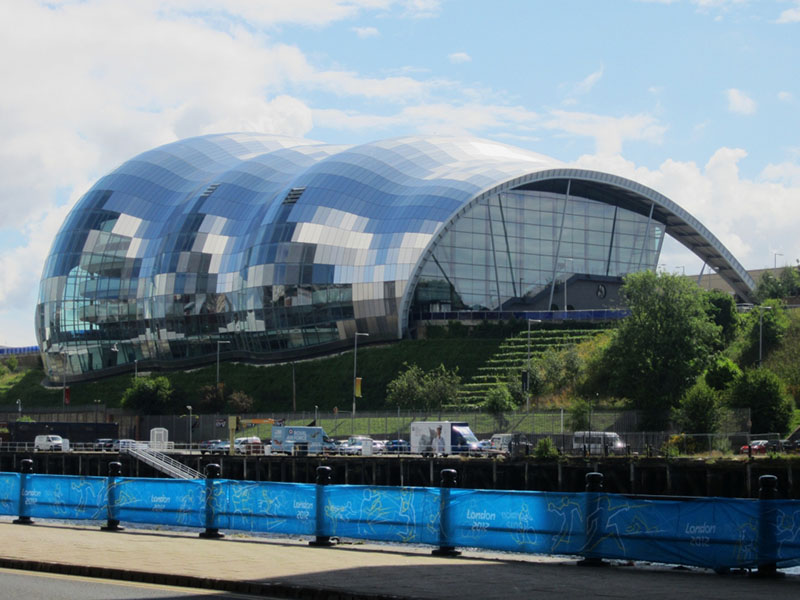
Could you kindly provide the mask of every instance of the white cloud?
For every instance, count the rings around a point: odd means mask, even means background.
[[[731,88],[725,91],[728,101],[728,108],[730,112],[743,115],[750,115],[755,113],[757,107],[756,102],[743,92],[735,88]]]
[[[546,128],[594,138],[596,146],[597,153],[603,155],[615,155],[620,153],[624,142],[628,140],[647,141],[653,143],[660,143],[666,130],[665,126],[659,124],[653,116],[644,114],[620,117],[614,117],[585,113],[561,111],[553,111],[543,125]]]
[[[605,69],[602,67],[589,75],[577,84],[574,86],[573,93],[581,95],[588,93],[602,77]]]
[[[796,23],[800,22],[800,0],[795,0],[796,7],[787,9],[782,12],[776,22],[782,24],[792,23]]]
[[[463,52],[455,52],[457,53],[452,53],[448,55],[449,61],[454,64],[466,63],[471,61],[471,57],[467,53]]]
[[[787,163],[766,167],[757,181],[740,176],[739,163],[748,157],[743,149],[723,148],[717,150],[702,167],[692,162],[666,160],[655,171],[639,166],[619,156],[583,156],[575,163],[580,167],[611,172],[636,181],[659,192],[675,202],[699,220],[721,241],[747,269],[763,268],[772,265],[772,246],[780,243],[789,262],[800,256],[800,239],[795,233],[799,225],[795,208],[800,202],[800,163]],[[676,242],[669,241],[660,261],[669,264],[668,270],[679,264],[685,266],[687,273],[698,273],[702,261]]]
[[[378,37],[380,34],[377,28],[373,27],[353,27],[352,30],[356,33],[358,37],[363,39],[373,37]]]
[[[777,95],[778,99],[783,102],[789,102],[793,101],[794,97],[794,96],[791,92],[785,91],[780,91]]]

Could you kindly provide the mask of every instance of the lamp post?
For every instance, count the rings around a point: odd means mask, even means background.
[[[359,336],[364,336],[369,337],[368,333],[355,332],[354,339],[354,356],[353,379],[353,402],[352,406],[351,429],[351,435],[354,431],[354,422],[356,411],[356,390],[357,368],[357,356],[358,340]]]
[[[191,456],[192,449],[192,405],[186,405],[186,409],[189,411],[188,424],[188,451]]]
[[[778,268],[777,267],[777,256],[783,256],[783,254],[781,253],[773,253],[774,255],[774,269]]]
[[[318,425],[317,421],[318,417],[318,405],[316,405],[314,406],[315,410],[314,417],[314,421],[315,425]]]
[[[231,342],[227,340],[217,340],[216,364],[216,389],[219,390],[219,381],[220,377],[219,373],[220,357],[220,344],[230,344]]]
[[[138,359],[135,359],[134,363],[135,365],[135,378],[138,378]]]
[[[526,399],[526,411],[530,412],[530,394],[528,393],[530,385],[530,327],[531,323],[541,323],[541,320],[536,319],[527,319],[527,351],[526,374],[527,374],[526,381],[525,391]]]
[[[759,309],[759,367],[761,366],[762,360],[762,351],[763,329],[763,310],[770,310],[773,308],[770,306],[760,306]]]
[[[16,403],[18,407],[18,413],[20,419],[22,415],[22,403],[21,399],[17,399],[16,402]]]

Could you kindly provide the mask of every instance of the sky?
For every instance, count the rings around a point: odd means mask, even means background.
[[[101,176],[143,151],[183,138],[216,132],[255,131],[303,137],[333,144],[355,144],[404,135],[471,135],[523,147],[578,167],[610,172],[654,188],[697,217],[748,270],[797,264],[800,260],[800,0],[202,0],[0,0],[0,346],[35,346],[34,314],[43,264],[58,229],[75,203]],[[658,269],[673,273],[699,274],[703,262],[675,241],[665,241]]]

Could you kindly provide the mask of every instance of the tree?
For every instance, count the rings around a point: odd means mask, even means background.
[[[254,401],[252,397],[245,393],[240,391],[234,391],[229,397],[227,402],[229,414],[241,414],[251,412],[254,404]]]
[[[731,294],[718,290],[712,290],[705,293],[706,307],[706,313],[713,322],[721,328],[721,340],[724,345],[728,345],[734,340],[741,325],[741,318],[737,310],[735,299]]]
[[[794,407],[793,402],[786,392],[784,384],[776,374],[765,368],[746,369],[733,383],[730,392],[730,405],[736,408],[749,408],[751,416],[751,433],[785,433],[788,429]]]
[[[788,266],[781,270],[777,277],[769,271],[764,272],[757,284],[755,292],[756,298],[762,302],[771,298],[775,298],[782,299],[800,294],[800,271],[796,268]]]
[[[17,370],[18,366],[18,359],[15,355],[10,355],[4,362],[5,365],[12,374]]]
[[[514,410],[514,404],[510,394],[506,386],[501,383],[489,389],[483,404],[484,409],[496,420],[499,430],[504,430],[508,427],[508,422],[503,413]]]
[[[200,388],[200,398],[197,409],[198,413],[217,413],[222,412],[225,406],[224,385],[220,384],[219,386],[213,385],[205,385]]]
[[[584,431],[590,429],[590,425],[592,409],[591,403],[585,399],[579,398],[572,402],[569,412],[569,425],[572,431]]]
[[[165,414],[170,410],[173,393],[170,381],[166,376],[154,377],[140,377],[132,379],[132,385],[124,391],[121,403],[124,408],[135,411],[141,414]]]
[[[646,271],[626,275],[622,291],[632,314],[621,322],[606,350],[605,363],[609,373],[609,389],[613,395],[630,398],[636,407],[647,412],[647,425],[653,426],[662,421],[713,358],[713,349],[720,346],[720,327],[710,320],[705,310],[707,304],[702,296],[703,292],[692,282],[676,275]]]
[[[722,416],[720,398],[718,392],[700,379],[682,398],[676,415],[676,419],[683,432],[690,433],[713,433],[717,431],[721,422]]]
[[[725,390],[741,373],[741,369],[729,358],[720,356],[708,367],[704,377],[705,383],[713,389],[719,391]]]
[[[401,372],[398,376],[387,385],[387,391],[386,400],[387,404],[393,405],[404,408],[419,408],[425,406],[425,399],[423,389],[424,372],[421,368],[414,364],[410,365],[404,363],[405,371]]]
[[[740,363],[746,366],[752,366],[757,364],[760,356],[765,357],[773,350],[779,347],[788,329],[790,321],[781,300],[766,300],[760,305],[753,308],[746,316],[745,320],[746,340],[745,345],[741,352]]]
[[[452,371],[447,370],[442,363],[438,367],[426,373],[424,376],[422,384],[423,388],[423,393],[426,399],[426,408],[432,410],[438,410],[444,405],[456,403],[460,389],[461,379],[458,373],[458,367]]]

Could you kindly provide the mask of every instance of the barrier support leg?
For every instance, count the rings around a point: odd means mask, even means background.
[[[107,524],[101,527],[101,531],[108,531],[115,532],[122,531],[125,529],[119,526],[120,521],[116,518],[117,514],[117,486],[116,479],[122,475],[122,464],[119,462],[111,462],[109,465],[109,473],[107,487]]]
[[[440,533],[440,546],[431,552],[432,555],[442,557],[454,557],[459,556],[462,552],[455,550],[454,546],[448,544],[450,502],[449,501],[451,488],[455,487],[457,472],[453,469],[443,469],[440,473]]]
[[[319,466],[316,470],[316,509],[315,513],[316,523],[316,535],[315,540],[309,542],[309,546],[322,547],[329,547],[335,545],[330,536],[324,535],[325,531],[325,487],[331,483],[331,477],[332,469],[327,466]]]
[[[20,486],[19,509],[19,517],[12,522],[15,524],[31,525],[35,522],[26,514],[27,510],[26,500],[27,496],[26,492],[27,490],[29,477],[33,472],[33,461],[30,459],[23,459],[21,462],[21,479]]]
[[[214,480],[221,476],[221,469],[219,464],[211,463],[205,467],[206,480],[205,497],[206,506],[205,507],[205,515],[206,527],[204,531],[199,534],[199,538],[210,539],[219,539],[225,536],[219,532],[218,528],[213,527],[214,521]]]

